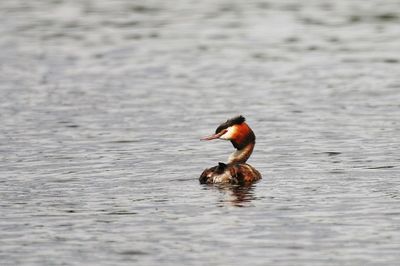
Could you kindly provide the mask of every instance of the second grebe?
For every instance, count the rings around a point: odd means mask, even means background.
[[[230,140],[233,145],[237,150],[233,153],[230,156],[227,164],[221,162],[216,166],[204,170],[199,179],[201,184],[212,183],[248,184],[261,179],[261,175],[255,168],[248,164],[246,162],[252,153],[255,145],[255,135],[251,128],[245,123],[245,119],[242,115],[228,120],[220,125],[216,130],[214,135],[202,138],[201,140],[210,140],[217,139]]]

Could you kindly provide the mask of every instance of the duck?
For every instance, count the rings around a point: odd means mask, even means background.
[[[213,135],[201,138],[202,141],[208,141],[217,139],[230,141],[236,150],[229,156],[227,163],[219,162],[217,166],[205,169],[199,177],[199,182],[202,184],[225,184],[246,185],[254,183],[262,178],[261,173],[248,163],[246,163],[254,150],[256,137],[253,131],[246,122],[245,116],[240,115],[230,119],[219,125]]]

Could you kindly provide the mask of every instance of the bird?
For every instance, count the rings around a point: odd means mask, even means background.
[[[255,144],[256,137],[252,129],[248,125],[245,118],[241,115],[240,115],[230,119],[219,125],[213,135],[201,138],[200,140],[207,141],[217,139],[226,140],[230,141],[236,150],[229,157],[227,163],[219,162],[217,166],[205,169],[199,177],[199,182],[202,184],[228,184],[247,185],[259,180],[263,177],[261,175],[252,165],[246,163],[253,151]]]

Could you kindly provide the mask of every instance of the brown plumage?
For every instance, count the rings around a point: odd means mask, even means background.
[[[241,163],[227,164],[219,163],[219,165],[204,170],[199,179],[201,184],[222,183],[226,183],[242,185],[248,184],[256,181],[261,179],[261,175],[255,168],[250,165],[246,163]]]
[[[200,183],[204,184],[207,183],[220,183],[243,184],[248,184],[261,179],[261,175],[255,168],[248,164],[246,162],[252,153],[255,145],[255,134],[247,124],[243,116],[238,116],[223,123],[216,129],[216,133],[211,136],[203,138],[202,140],[206,140],[219,139],[230,140],[233,146],[237,149],[229,158],[227,164],[223,163],[219,163],[219,165],[204,170],[199,179]]]

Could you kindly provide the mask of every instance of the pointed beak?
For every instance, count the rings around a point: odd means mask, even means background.
[[[225,129],[220,132],[216,134],[209,136],[204,137],[199,140],[206,141],[216,139],[217,139],[221,136],[225,134],[228,131]]]

